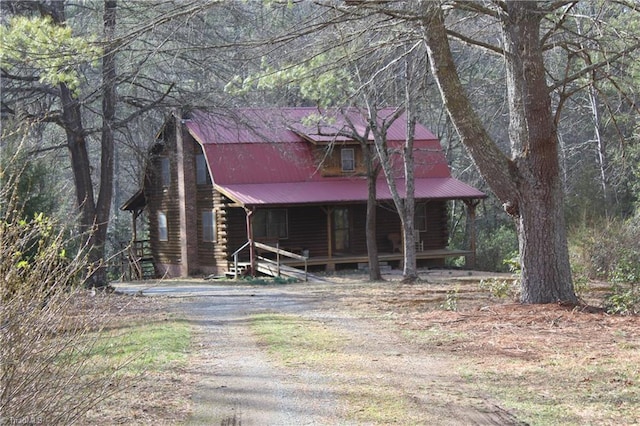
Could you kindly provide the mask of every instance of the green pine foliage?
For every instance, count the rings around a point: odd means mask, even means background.
[[[74,36],[72,27],[55,25],[49,17],[36,17],[14,16],[4,25],[0,26],[0,61],[4,70],[9,73],[13,73],[20,69],[30,68],[38,71],[40,83],[52,85],[66,84],[72,92],[78,94],[81,78],[78,69],[80,65],[87,63],[96,63],[102,53],[101,47],[93,41],[80,37]]]

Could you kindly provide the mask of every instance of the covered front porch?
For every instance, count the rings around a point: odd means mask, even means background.
[[[301,254],[295,252],[288,248],[280,247],[279,244],[272,246],[259,242],[248,241],[233,254],[233,262],[226,274],[230,276],[237,277],[251,271],[273,276],[285,276],[299,278],[307,281],[312,275],[308,274],[309,269],[316,269],[321,266],[324,271],[331,272],[341,269],[364,269],[368,267],[369,261],[367,254],[344,254],[333,256],[316,256],[310,257],[308,252]],[[415,253],[418,266],[437,267],[444,266],[445,259],[451,257],[463,257],[472,256],[474,252],[467,250],[435,249],[429,250],[420,250]],[[383,266],[401,268],[404,257],[403,253],[393,252],[378,253],[378,262]],[[249,259],[242,259],[241,254],[248,251]]]
[[[331,256],[314,256],[307,258],[306,262],[308,266],[325,266],[328,271],[339,269],[340,266],[363,264],[368,264],[369,260],[367,254],[339,254]],[[473,251],[468,250],[446,249],[429,249],[431,250],[417,251],[415,255],[417,261],[435,261],[431,264],[438,267],[444,259],[448,258],[465,257],[473,255]],[[392,253],[388,252],[382,252],[378,254],[378,262],[396,262],[401,264],[404,257],[403,253],[399,252]],[[283,259],[282,263],[289,266],[298,267],[304,266],[304,262],[299,260],[291,259]]]

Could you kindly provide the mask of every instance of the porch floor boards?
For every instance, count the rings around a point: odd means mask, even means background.
[[[337,254],[330,258],[327,256],[312,256],[307,259],[307,265],[325,265],[330,263],[337,264],[368,263],[368,258],[367,254],[351,255]],[[438,249],[432,250],[416,251],[416,260],[427,259],[441,259],[449,257],[460,257],[470,255],[474,252],[465,250]],[[387,253],[380,252],[378,256],[379,261],[383,262],[388,261],[403,261],[403,253]],[[304,266],[304,262],[296,260],[281,258],[281,262],[286,265],[297,267]]]

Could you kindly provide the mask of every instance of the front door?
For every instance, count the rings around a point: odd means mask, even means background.
[[[333,223],[333,250],[338,253],[343,252],[349,252],[350,246],[350,216],[348,208],[335,208],[333,211],[332,225]]]

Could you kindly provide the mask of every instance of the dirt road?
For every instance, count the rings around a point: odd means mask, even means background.
[[[144,294],[174,294],[189,300],[180,304],[197,328],[198,336],[196,360],[190,365],[198,379],[193,398],[194,409],[189,425],[329,425],[372,424],[479,425],[523,424],[484,395],[478,395],[467,379],[463,380],[447,359],[429,353],[409,336],[405,336],[372,310],[354,309],[353,299],[355,294],[359,294],[361,305],[366,305],[366,286],[351,284],[293,284],[282,286],[196,285],[172,288],[170,283]],[[264,312],[293,315],[320,325],[344,338],[344,351],[323,367],[312,369],[304,365],[284,365],[273,358],[259,342],[250,326],[251,317]],[[367,401],[384,406],[388,394],[402,400],[404,415],[391,419],[381,414],[378,421],[362,401]]]

